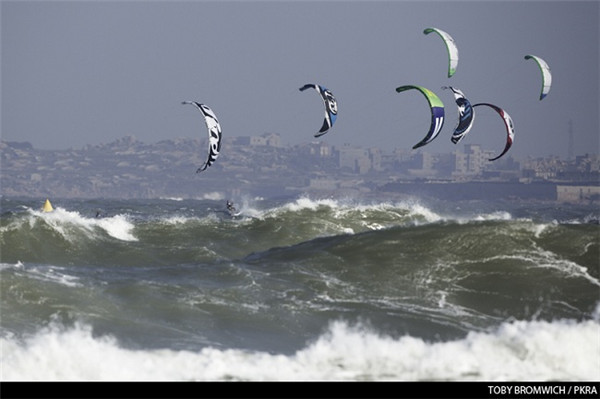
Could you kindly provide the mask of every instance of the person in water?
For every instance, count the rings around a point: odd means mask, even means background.
[[[230,214],[234,214],[236,212],[236,208],[232,205],[234,204],[228,200],[227,203],[227,208]]]

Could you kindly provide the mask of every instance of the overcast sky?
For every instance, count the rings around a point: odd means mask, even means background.
[[[449,140],[458,118],[453,95],[440,87],[450,85],[460,88],[473,103],[489,102],[504,108],[513,118],[516,134],[510,154],[520,160],[528,156],[568,155],[569,120],[573,127],[575,155],[599,152],[599,69],[600,1],[136,1],[1,1],[1,138],[7,141],[27,141],[41,149],[68,149],[109,142],[129,134],[146,143],[184,137],[205,139],[207,133],[198,111],[181,100],[201,101],[213,109],[222,124],[224,138],[278,132],[286,146],[310,142],[323,121],[323,104],[315,90],[301,92],[297,89],[307,83],[317,83],[329,88],[338,100],[339,115],[333,129],[319,139],[330,144],[410,150],[429,130],[430,116],[426,99],[416,91],[396,93],[395,87],[410,84],[425,86],[438,94],[446,106],[446,122],[438,138],[420,150],[430,152],[451,152],[467,144],[478,144],[499,154],[507,136],[501,119],[488,108],[478,108],[473,129],[457,147]],[[437,27],[452,35],[458,46],[460,58],[455,76],[447,78],[447,53],[439,36],[423,34],[426,27]],[[533,61],[523,59],[526,54],[538,55],[550,64],[554,81],[549,95],[540,102],[541,74]]]

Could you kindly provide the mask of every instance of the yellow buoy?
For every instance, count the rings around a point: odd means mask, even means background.
[[[53,208],[49,200],[50,199],[46,199],[46,200],[43,207],[43,211],[46,212],[52,212],[53,210]]]

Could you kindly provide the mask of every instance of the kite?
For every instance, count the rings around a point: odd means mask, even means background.
[[[453,92],[458,110],[458,123],[450,140],[455,144],[456,144],[466,136],[471,129],[473,125],[475,115],[473,111],[473,107],[462,91],[452,86],[443,86],[442,89],[449,89]]]
[[[310,88],[314,88],[318,92],[322,98],[325,108],[325,116],[323,124],[319,132],[315,133],[314,137],[319,137],[325,134],[332,127],[335,122],[337,118],[338,110],[337,106],[337,102],[335,98],[329,90],[322,86],[314,84],[307,84],[302,87],[298,90],[302,91],[306,90]]]
[[[540,69],[542,76],[542,86],[539,99],[541,100],[545,98],[550,90],[552,82],[552,77],[550,69],[548,65],[544,60],[537,56],[533,55],[527,55],[524,57],[526,60],[531,59],[535,60],[537,64]]]
[[[498,159],[501,157],[509,150],[513,143],[514,137],[514,127],[512,119],[508,114],[508,113],[501,108],[489,103],[480,103],[473,105],[473,108],[484,105],[490,107],[496,111],[503,119],[506,128],[507,136],[505,147],[501,154],[493,158],[489,159],[489,161],[493,161]]]
[[[196,173],[203,171],[214,163],[218,156],[221,148],[222,133],[220,124],[213,111],[206,105],[191,101],[185,101],[181,104],[191,104],[197,107],[201,112],[203,114],[208,132],[209,139],[208,158],[206,162],[201,167],[197,169]]]
[[[458,55],[458,49],[454,40],[449,34],[444,31],[437,28],[427,28],[422,32],[426,35],[433,32],[437,33],[441,37],[445,44],[447,49],[448,55],[448,78],[452,77],[455,73],[457,68],[459,56]]]
[[[437,95],[428,89],[420,86],[412,85],[404,85],[395,89],[399,93],[408,90],[415,89],[422,93],[425,96],[429,103],[431,112],[431,124],[430,129],[424,138],[418,143],[411,148],[416,149],[429,143],[434,139],[435,139],[442,129],[444,121],[444,105]]]

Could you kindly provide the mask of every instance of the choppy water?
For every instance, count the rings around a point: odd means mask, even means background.
[[[40,209],[43,200],[2,199],[0,226],[0,264],[2,380],[435,380],[600,380],[600,230],[598,209],[591,206],[556,206],[549,204],[459,202],[448,203],[293,199],[237,201],[243,215],[232,220],[224,210],[224,201],[208,200],[98,201],[54,200],[55,212],[43,213]]]

